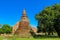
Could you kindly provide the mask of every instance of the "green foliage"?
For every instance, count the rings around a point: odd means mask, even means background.
[[[1,29],[0,27],[0,33],[11,33],[12,31],[12,27],[10,25],[6,24],[5,23],[2,27]]]
[[[48,32],[48,34],[53,33],[55,31],[54,27],[55,29],[54,25],[55,21],[54,23],[54,19],[57,19],[57,15],[58,16],[60,16],[60,4],[55,4],[55,5],[47,7],[38,14],[37,13],[35,17],[38,21],[38,25],[37,29],[38,27],[38,32],[42,32],[40,31],[41,29],[41,27],[44,32]],[[42,23],[43,25],[44,28],[42,28]],[[57,20],[57,21],[58,21],[59,20]],[[59,26],[58,25],[58,27],[59,27]]]
[[[55,30],[57,31],[59,38],[60,36],[60,16],[58,16],[57,19],[54,20],[55,23],[54,24]]]

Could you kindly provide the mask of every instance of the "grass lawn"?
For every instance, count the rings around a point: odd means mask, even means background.
[[[60,38],[7,38],[7,40],[60,40]]]
[[[34,38],[30,37],[32,38],[19,38],[15,37],[9,38],[5,38],[1,36],[0,35],[0,40],[6,40],[4,39],[11,40],[60,40],[60,38],[56,37],[44,37]]]
[[[39,38],[37,39],[33,38],[17,38],[13,39],[7,39],[10,40],[60,40],[59,38]]]

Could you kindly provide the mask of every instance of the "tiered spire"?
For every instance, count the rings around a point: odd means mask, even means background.
[[[26,17],[26,10],[24,8],[22,15],[24,17]]]
[[[26,10],[24,9],[22,13],[21,21],[25,21],[28,22],[28,19],[26,15]]]

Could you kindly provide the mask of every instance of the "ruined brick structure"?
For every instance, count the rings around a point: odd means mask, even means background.
[[[14,26],[12,30],[12,34],[15,34],[16,30],[18,29],[19,23],[18,21]]]
[[[26,11],[24,9],[22,15],[20,22],[16,23],[16,24],[13,28],[12,34],[16,34],[20,36],[18,37],[30,37],[30,28],[32,27],[30,27],[28,19],[26,15]]]

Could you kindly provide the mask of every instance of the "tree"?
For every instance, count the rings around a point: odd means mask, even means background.
[[[59,38],[60,36],[60,14],[59,17],[58,15],[56,19],[54,19],[54,23],[55,21],[54,25],[56,31],[57,31]]]
[[[37,15],[36,14],[36,18],[38,21],[38,26],[39,24],[38,28],[40,28],[41,28],[43,23],[44,29],[45,32],[48,32],[49,36],[50,34],[52,31],[51,31],[53,28],[54,27],[50,24],[53,24],[52,18],[53,20],[53,14],[50,14],[54,11],[52,9],[52,12],[50,7],[46,7],[48,8],[45,8],[42,12]],[[39,29],[37,30],[40,31]],[[51,30],[51,28],[52,28],[52,29]]]
[[[2,29],[3,32],[1,33],[7,33],[7,34],[12,32],[12,27],[10,25],[6,24],[4,24],[1,29]]]
[[[48,33],[49,36],[51,32],[52,33],[52,35],[55,30],[54,27],[55,29],[54,25],[55,21],[54,23],[54,19],[58,18],[56,17],[60,15],[60,4],[55,4],[55,5],[47,7],[43,10],[41,12],[40,11],[38,15],[37,13],[35,17],[38,21],[38,28],[37,26],[39,32],[40,30],[40,29],[42,26],[43,23],[45,32],[49,32]],[[58,20],[57,19],[57,21],[58,21]]]

